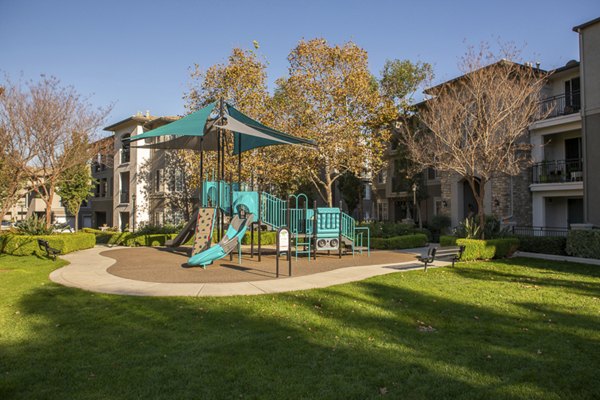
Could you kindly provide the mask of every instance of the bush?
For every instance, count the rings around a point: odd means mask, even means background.
[[[519,250],[527,252],[560,255],[567,255],[566,250],[567,237],[532,236],[517,236],[519,243]]]
[[[440,236],[440,246],[456,246],[457,237],[449,235],[444,235]]]
[[[358,226],[364,226],[369,228],[371,238],[390,238],[394,237],[420,233],[425,234],[430,242],[432,239],[432,232],[425,228],[420,229],[411,224],[407,224],[388,222],[376,222],[378,221],[365,224],[361,224]]]
[[[455,244],[459,246],[464,245],[465,249],[463,254],[461,260],[465,261],[484,260],[495,258],[503,258],[512,255],[517,249],[519,245],[519,240],[516,238],[502,238],[500,239],[483,240],[471,239],[457,239]]]
[[[429,224],[429,228],[433,231],[442,233],[448,228],[451,226],[451,220],[449,216],[443,215],[436,215],[431,218],[431,220]]]
[[[276,244],[276,240],[277,232],[275,231],[266,231],[268,232],[263,231],[261,234],[261,245],[272,245]],[[247,231],[242,239],[242,244],[247,245],[251,244],[251,233]],[[254,232],[254,244],[257,245],[258,243],[258,232]]]
[[[600,259],[600,230],[570,230],[566,242],[566,253],[571,256],[579,257]]]
[[[183,229],[183,225],[164,224],[166,225],[146,225],[136,231],[136,234],[148,235],[151,234],[168,234],[179,233]]]
[[[31,215],[31,216],[24,220],[17,222],[16,226],[16,232],[17,234],[33,236],[46,235],[51,235],[53,231],[54,227],[52,226],[46,229],[46,223],[45,218],[40,218],[35,214]]]
[[[372,249],[390,250],[401,249],[414,248],[421,247],[425,246],[427,242],[427,236],[424,234],[412,234],[406,235],[393,237],[389,238],[371,238],[370,244]]]
[[[164,234],[146,234],[141,231],[136,232],[135,234],[130,232],[120,232],[104,231],[88,228],[84,228],[83,231],[94,234],[96,239],[96,244],[103,244],[127,246],[131,247],[144,246],[164,246],[167,240],[174,239],[177,235],[176,233]],[[193,237],[185,243],[186,244],[193,244]],[[216,237],[216,230],[213,239]]]
[[[43,239],[48,241],[50,246],[60,251],[60,254],[65,254],[84,249],[93,248],[96,242],[94,235],[87,233],[75,233],[71,234],[39,235],[40,236],[8,234],[0,237],[0,252],[12,255],[21,256],[33,255],[46,256],[45,250],[40,249],[37,242],[38,239]]]

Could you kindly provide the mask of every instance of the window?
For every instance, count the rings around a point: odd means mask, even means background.
[[[378,175],[378,179],[377,179],[379,184],[383,184],[386,183],[387,179],[387,170],[384,169],[380,171]]]
[[[108,195],[107,184],[107,180],[108,179],[104,178],[100,180],[99,196],[102,197],[107,197]]]
[[[378,200],[377,205],[377,212],[378,220],[381,221],[387,221],[388,219],[388,204],[386,200]]]
[[[155,171],[155,192],[159,192],[163,191],[162,184],[162,171],[163,170],[159,169]]]
[[[124,134],[122,137],[122,142],[121,159],[121,163],[126,163],[130,162],[130,141],[129,143],[130,134]]]
[[[436,169],[432,168],[428,168],[427,171],[427,176],[428,180],[435,180],[439,178],[438,174]]]

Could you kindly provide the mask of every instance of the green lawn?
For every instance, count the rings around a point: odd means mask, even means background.
[[[0,399],[212,399],[267,398],[346,399],[385,398],[432,399],[489,398],[590,399],[600,397],[600,267],[519,259],[485,263],[460,264],[456,267],[394,274],[331,288],[269,296],[224,298],[142,298],[96,294],[54,285],[46,278],[52,269],[63,265],[30,257],[0,256]]]

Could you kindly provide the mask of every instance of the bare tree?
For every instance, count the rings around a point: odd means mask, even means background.
[[[36,156],[36,150],[34,136],[32,131],[25,123],[27,109],[23,106],[26,102],[26,94],[20,90],[20,85],[12,82],[8,78],[0,91],[0,222],[21,196],[23,190],[26,186],[28,178],[28,171],[27,167]]]
[[[14,151],[19,154],[20,166],[27,175],[33,189],[46,204],[46,225],[50,226],[52,217],[51,210],[57,184],[66,171],[91,159],[98,152],[93,142],[97,131],[110,109],[95,109],[70,86],[63,87],[57,78],[42,76],[38,82],[28,82],[23,89],[21,84],[8,82],[3,98],[9,98],[4,102],[11,106],[2,116],[2,125],[9,127],[8,132],[18,144]]]
[[[504,174],[516,175],[532,161],[526,134],[528,126],[540,117],[539,98],[548,74],[534,67],[510,61],[518,53],[512,50],[503,50],[503,58],[494,56],[485,44],[478,49],[470,48],[462,59],[460,66],[464,73],[461,77],[427,90],[431,97],[418,113],[419,124],[404,123],[401,136],[408,153],[409,158],[422,167],[432,167],[439,171],[459,174],[468,182],[478,206],[479,225],[483,228],[485,222],[484,205],[485,185],[493,178]]]

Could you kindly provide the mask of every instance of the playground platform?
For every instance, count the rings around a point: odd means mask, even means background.
[[[163,248],[120,248],[97,247],[63,256],[70,264],[51,273],[50,279],[57,283],[90,291],[115,294],[146,296],[214,296],[253,295],[319,288],[361,280],[374,276],[405,270],[422,269],[422,265],[414,261],[419,249],[404,251],[372,251],[370,258],[365,255],[345,256],[340,259],[333,255],[319,255],[316,261],[303,259],[293,260],[293,277],[287,277],[288,265],[280,259],[280,278],[275,279],[275,255],[263,255],[260,264],[248,254],[243,254],[242,266],[238,264],[237,257],[232,261],[227,257],[204,269],[198,267],[186,268],[188,256],[185,248],[174,251]],[[438,266],[447,264],[438,262]]]

